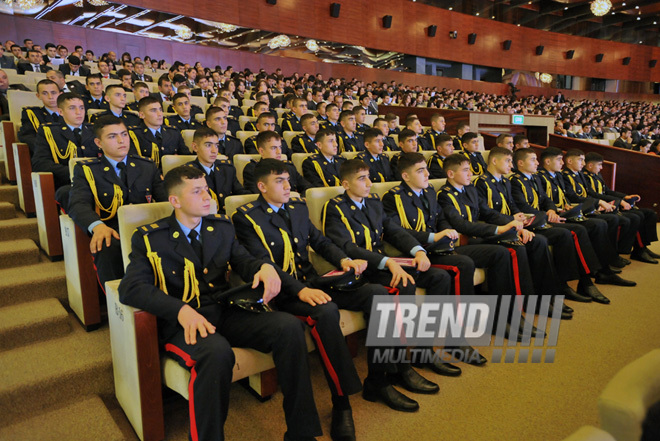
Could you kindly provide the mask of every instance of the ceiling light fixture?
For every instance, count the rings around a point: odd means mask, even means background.
[[[217,23],[217,27],[221,32],[226,33],[232,32],[238,29],[238,26],[224,23]]]
[[[552,82],[553,78],[550,74],[546,73],[542,73],[541,75],[540,73],[539,80],[543,83],[548,84]]]
[[[188,26],[182,25],[177,28],[175,32],[178,37],[184,40],[187,40],[193,37],[193,33],[192,31]]]
[[[305,42],[305,47],[306,45],[307,49],[313,52],[315,52],[319,50],[319,46],[316,40],[312,39],[310,39]]]
[[[104,6],[108,5],[108,2],[104,0],[88,0],[89,4],[90,4],[93,6]]]
[[[268,47],[273,50],[286,47],[290,45],[291,41],[289,37],[285,34],[281,34],[271,39],[268,43]]]
[[[610,11],[612,7],[612,3],[608,0],[594,0],[590,6],[591,12],[596,16],[603,16]]]

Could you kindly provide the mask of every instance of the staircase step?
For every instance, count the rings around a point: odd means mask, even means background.
[[[17,240],[9,240],[0,243],[0,268],[10,268],[38,264],[40,257],[40,253],[39,249],[33,241],[29,239],[19,239]]]
[[[63,405],[76,401],[82,397],[95,394],[110,396],[114,391],[109,333],[107,326],[89,334],[81,328],[73,326],[73,332],[64,337],[17,348],[0,353],[0,364],[3,368],[0,372],[0,427],[18,423],[44,411],[59,403]],[[79,426],[94,426],[93,420],[86,421],[80,420]],[[59,439],[77,439],[67,436]],[[41,437],[29,437],[34,440]]]
[[[8,219],[12,219],[16,217],[16,209],[14,205],[12,203],[8,202],[0,202],[0,220]]]
[[[0,186],[0,201],[12,203],[14,206],[18,207],[19,203],[18,188],[16,185],[5,184]]]
[[[5,428],[1,430],[3,439],[24,440],[58,441],[63,440],[92,440],[119,441],[125,438],[101,399],[97,396],[90,397],[67,406],[58,408],[30,418]]]
[[[57,299],[52,298],[0,308],[0,352],[33,343],[61,337],[71,332],[71,323],[68,313]]]
[[[50,298],[56,298],[62,300],[67,300],[67,289],[66,284],[64,262],[49,262],[17,268],[0,269],[0,307]]]
[[[18,218],[4,220],[0,220],[0,241],[14,240],[20,238],[33,240],[37,243],[39,242],[37,221],[35,217],[30,219],[23,217],[16,217]]]

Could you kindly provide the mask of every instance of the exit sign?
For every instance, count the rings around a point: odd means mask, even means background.
[[[524,115],[512,115],[512,118],[511,123],[517,125],[524,125]]]

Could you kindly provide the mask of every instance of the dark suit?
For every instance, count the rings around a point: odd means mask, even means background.
[[[81,129],[79,141],[73,131],[64,123],[42,124],[38,130],[31,162],[33,172],[53,172],[55,188],[59,188],[70,184],[69,160],[74,157],[98,158],[101,153],[94,141],[95,137],[92,127],[84,124]],[[76,149],[69,150],[70,146]]]
[[[353,292],[328,291],[334,300],[330,303],[312,306],[298,299],[297,295],[305,287],[314,286],[313,281],[320,277],[309,261],[307,247],[309,246],[337,267],[346,255],[318,230],[311,223],[307,207],[301,198],[293,198],[279,209],[287,211],[288,219],[273,210],[261,195],[255,202],[241,206],[232,217],[239,241],[257,258],[271,261],[288,273],[282,280],[282,291],[274,301],[278,310],[288,312],[300,318],[317,332],[312,333],[316,344],[327,355],[320,357],[332,395],[348,395],[361,391],[361,384],[339,326],[339,307],[368,312],[369,314],[373,295],[387,295],[387,291],[381,286],[365,286]],[[290,256],[284,251],[290,247],[291,251]]]
[[[196,121],[192,114],[188,121],[184,121],[181,116],[177,115],[172,117],[168,117],[167,119],[169,127],[175,128],[180,131],[185,130],[195,130],[203,126],[202,124]]]
[[[133,82],[134,83],[139,81],[144,82],[153,82],[152,77],[146,74],[142,74],[143,78],[140,78],[140,77],[134,70],[131,74],[131,75]]]
[[[337,135],[338,147],[338,153],[349,152],[360,152],[365,150],[364,144],[364,140],[363,136],[357,133],[353,133],[350,137],[343,131]]]
[[[437,150],[437,146],[438,142],[437,140],[440,135],[445,135],[448,133],[444,132],[440,133],[432,129],[426,131],[423,136],[426,140],[428,144],[431,147],[430,150]]]
[[[318,153],[318,149],[316,145],[315,140],[313,140],[306,134],[298,135],[292,139],[291,148],[293,153]]]
[[[372,154],[367,151],[363,151],[358,154],[357,157],[367,164],[370,169],[370,180],[373,182],[385,182],[394,181],[394,174],[390,165],[389,157],[387,155],[383,154],[378,155],[378,160]]]
[[[458,273],[460,284],[459,293],[465,295],[474,295],[474,273],[475,267],[486,268],[487,272],[489,291],[496,295],[513,295],[515,291],[512,278],[510,256],[506,249],[500,246],[483,244],[484,245],[467,245],[455,247],[455,254],[445,255],[429,255],[433,264],[442,265],[449,269],[453,267],[452,273]],[[401,184],[388,191],[383,198],[383,204],[386,212],[396,223],[404,228],[422,244],[427,247],[433,242],[429,235],[452,228],[445,218],[442,208],[437,203],[435,189],[431,186],[423,190],[421,195],[415,194],[406,183]]]
[[[297,116],[293,115],[293,116],[287,119],[283,120],[282,128],[282,132],[285,131],[303,131],[302,125],[300,121]]]
[[[497,226],[506,225],[512,218],[504,215],[493,209],[489,208],[485,201],[479,198],[477,189],[472,185],[464,187],[462,192],[452,186],[449,183],[442,187],[438,195],[438,201],[450,225],[460,233],[471,237],[470,243],[483,243],[483,239],[491,237],[497,233]],[[535,284],[532,278],[530,266],[532,262],[528,257],[527,248],[523,246],[513,246],[509,244],[501,244],[512,252],[511,260],[514,277],[514,282],[518,280],[516,295],[528,295],[534,293]],[[543,238],[535,238],[531,243],[538,241],[533,251],[539,254],[535,262],[543,261],[541,254],[547,252],[547,241]]]
[[[339,173],[340,165],[346,160],[344,157],[337,155],[333,157],[332,163],[323,155],[319,153],[310,156],[302,162],[303,175],[312,187],[321,187],[340,186]]]
[[[300,193],[301,195],[305,193],[306,189],[313,186],[302,176],[298,172],[292,162],[287,160],[288,161],[284,161],[287,165],[290,177],[291,190]],[[243,173],[243,185],[251,194],[259,193],[254,176],[254,171],[258,161],[253,160],[245,166]]]
[[[82,77],[86,77],[90,75],[90,70],[87,66],[81,65],[78,70],[79,76]],[[68,63],[63,64],[59,66],[59,71],[61,71],[65,76],[68,75],[72,75],[71,70],[71,69]]]
[[[131,150],[141,156],[152,159],[160,170],[161,166],[161,157],[165,155],[189,155],[190,153],[184,142],[180,132],[176,129],[161,125],[159,137],[158,131],[155,136],[144,124],[128,131],[132,142]]]
[[[470,160],[470,167],[474,176],[477,177],[482,175],[487,169],[487,165],[481,153],[479,152],[472,152],[472,153],[465,151],[460,151],[463,155]]]
[[[206,97],[208,102],[211,103],[212,99],[215,98],[213,94],[207,91],[202,92],[202,88],[191,89],[191,95],[193,96]]]
[[[236,171],[232,163],[228,160],[216,160],[213,166],[210,174],[206,174],[206,170],[197,159],[186,164],[194,167],[204,172],[210,194],[217,204],[219,213],[225,213],[225,203],[224,201],[227,196],[236,195],[250,194],[240,183],[236,176]]]
[[[142,124],[142,120],[135,114],[125,109],[120,117],[128,128],[140,126]],[[99,118],[103,116],[115,116],[106,104],[107,110],[92,115],[89,122],[93,123]]]
[[[440,179],[447,178],[447,175],[443,167],[445,158],[442,158],[437,152],[431,157],[428,159],[427,165],[429,172],[429,179]]]
[[[384,146],[384,151],[400,151],[400,148],[391,136],[386,136],[383,138]]]
[[[82,97],[87,93],[87,90],[85,86],[80,82],[76,80],[74,80],[66,83],[66,87],[67,87],[69,91],[77,94]],[[62,91],[64,92],[64,88]]]
[[[418,151],[430,151],[434,150],[432,147],[431,143],[426,137],[422,136],[418,136],[417,139],[418,147]]]
[[[109,106],[108,102],[102,97],[98,101],[89,95],[86,95],[83,99],[86,113],[90,109],[95,109],[108,110]]]
[[[326,119],[325,120],[320,117],[319,118],[319,123],[321,128],[324,129],[331,129],[336,133],[338,137],[342,133],[344,133],[343,129],[339,122],[335,123],[333,123]],[[339,138],[338,140],[339,143]]]
[[[97,221],[101,221],[118,232],[118,222],[115,211],[120,205],[147,203],[154,201],[166,201],[167,197],[161,173],[149,159],[129,155],[126,159],[126,167],[127,185],[118,176],[115,169],[105,156],[80,162],[75,165],[73,179],[69,197],[68,212],[74,222],[81,228],[90,234],[89,227]],[[123,274],[123,267],[120,242],[113,238],[109,248],[104,244],[103,249],[93,256],[101,286],[105,289],[105,282],[121,278]],[[90,172],[93,179],[87,177]]]
[[[16,69],[18,74],[23,74],[28,71],[33,72],[35,71],[32,64],[26,61],[21,61],[16,65]],[[41,64],[36,72],[46,73],[53,68],[45,64]],[[5,67],[10,67],[8,66],[2,66]],[[13,65],[13,59],[12,62]]]
[[[415,247],[422,247],[417,240],[385,214],[382,203],[376,195],[372,195],[362,200],[368,210],[360,209],[345,193],[326,202],[322,214],[324,233],[350,257],[356,259],[365,259],[368,263],[368,268],[364,274],[370,282],[388,285],[391,279],[391,275],[389,271],[377,269],[385,256],[383,241],[387,241],[406,256],[410,256]],[[403,295],[414,295],[416,286],[426,288],[428,295],[450,295],[451,277],[443,270],[432,268],[425,272],[419,272],[410,267],[403,267],[415,277],[416,285],[409,284],[405,287],[400,283],[395,288]]]
[[[245,154],[243,147],[240,141],[236,138],[227,134],[225,134],[224,138],[219,140],[219,154],[222,154],[226,156],[231,160],[233,160],[233,156],[237,154]]]
[[[23,108],[21,116],[21,127],[17,135],[19,141],[25,143],[29,146],[31,153],[33,153],[38,128],[45,123],[58,123],[64,120],[62,118],[58,113],[51,113],[43,106],[39,107],[33,106],[35,107],[27,107]]]
[[[123,303],[143,309],[158,316],[160,342],[167,354],[192,371],[190,387],[191,412],[190,416],[191,430],[197,433],[200,440],[224,439],[224,423],[227,416],[233,364],[235,360],[231,347],[249,347],[265,353],[272,352],[284,396],[284,409],[289,431],[298,436],[317,436],[322,433],[313,397],[307,362],[307,352],[302,322],[289,314],[281,312],[257,314],[221,304],[213,299],[213,295],[227,290],[229,266],[245,280],[251,281],[264,262],[254,258],[238,243],[233,226],[225,215],[214,215],[203,218],[201,224],[202,261],[198,258],[174,215],[154,223],[137,229],[132,238],[131,262],[119,288],[120,298]],[[187,304],[195,309],[212,323],[218,330],[204,338],[198,337],[196,345],[185,344],[184,332],[177,319],[180,309]],[[183,275],[191,269],[187,262],[191,262],[195,268],[192,277],[199,282],[198,296],[186,292]],[[161,263],[156,268],[147,254],[145,239],[150,244],[150,251],[158,255]],[[156,274],[163,274],[164,286],[153,285]],[[191,295],[187,303],[182,300],[186,294]]]
[[[9,57],[4,55],[0,57],[0,68],[4,69],[7,68],[12,69],[16,69],[17,67],[13,58],[14,57]]]
[[[623,148],[625,149],[632,150],[632,144],[625,141],[620,137],[616,139],[612,145],[615,147]]]

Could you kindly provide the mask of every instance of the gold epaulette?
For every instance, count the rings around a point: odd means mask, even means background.
[[[141,234],[146,235],[154,231],[160,230],[162,229],[169,228],[169,224],[166,222],[155,222],[150,224],[149,224],[138,227],[136,231],[139,231]]]
[[[289,201],[289,203],[305,203],[304,199],[300,197],[291,197]]]
[[[369,199],[373,199],[380,200],[380,198],[377,194],[373,193],[370,193],[368,197],[366,198]]]
[[[256,208],[256,206],[253,202],[249,202],[249,203],[243,205],[238,208],[238,210],[242,210],[241,211],[246,213]]]
[[[228,215],[224,214],[218,214],[211,215],[207,217],[207,219],[214,220],[216,220],[228,222],[230,223],[231,221]]]

